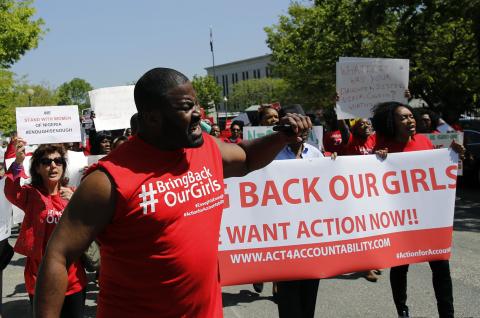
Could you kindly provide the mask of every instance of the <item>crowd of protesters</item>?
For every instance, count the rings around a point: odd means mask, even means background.
[[[25,285],[36,317],[82,317],[84,310],[86,278],[84,266],[79,257],[92,242],[98,241],[102,254],[98,317],[222,317],[221,300],[217,269],[217,245],[222,208],[215,209],[197,223],[177,217],[181,209],[162,206],[162,214],[148,213],[149,207],[141,204],[139,190],[148,180],[157,181],[207,167],[218,181],[218,192],[223,192],[223,178],[242,175],[265,166],[273,160],[282,160],[374,154],[384,158],[390,153],[433,149],[431,141],[420,133],[439,133],[442,125],[450,130],[459,129],[453,122],[449,125],[429,109],[413,109],[406,104],[387,102],[375,106],[372,119],[364,118],[349,121],[337,120],[333,112],[324,109],[308,117],[300,106],[278,108],[267,105],[260,107],[256,119],[259,126],[289,125],[290,130],[263,137],[246,144],[242,140],[243,121],[233,121],[223,133],[218,124],[202,121],[191,82],[182,74],[172,69],[154,69],[141,76],[135,87],[135,101],[138,111],[132,118],[130,128],[119,131],[95,131],[94,127],[87,132],[88,137],[84,143],[53,144],[41,145],[33,151],[30,167],[31,184],[21,185],[20,178],[25,175],[23,164],[26,154],[26,142],[21,138],[13,136],[5,152],[5,158],[16,158],[5,173],[5,194],[9,201],[24,211],[25,215],[15,247],[16,252],[26,256]],[[314,317],[319,279],[284,282],[274,282],[273,289],[280,317]],[[453,293],[448,261],[429,262],[433,275],[433,284],[440,317],[453,317]],[[83,151],[85,155],[106,155],[104,159],[85,171],[85,178],[78,189],[68,186],[65,174],[67,166],[67,151]],[[406,299],[408,265],[394,267],[389,271],[394,304],[400,317],[410,317]],[[319,149],[305,142],[313,123],[324,127],[323,148]],[[377,281],[380,270],[371,270],[363,274],[371,282]],[[2,259],[11,258],[12,254],[2,241]],[[453,144],[452,148],[462,155],[464,150],[461,145]],[[264,283],[254,282],[254,289],[260,293]],[[196,237],[201,232],[201,243]]]

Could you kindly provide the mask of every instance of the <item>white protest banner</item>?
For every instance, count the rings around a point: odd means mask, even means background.
[[[41,144],[54,143],[77,142],[81,141],[80,124],[77,105],[65,106],[20,107],[16,108],[16,119],[18,136],[26,140],[28,144]]]
[[[381,102],[392,101],[396,101],[406,103],[405,91],[408,87],[409,71],[409,60],[403,59],[368,59],[354,58],[342,59],[336,65],[336,90],[339,95],[339,100],[336,105],[337,119],[362,118],[368,118],[372,116],[371,110],[374,105]]]
[[[104,155],[90,155],[92,156],[88,156],[88,164],[89,166],[93,164],[98,162],[98,161],[104,157],[106,156]]]
[[[66,175],[69,180],[68,185],[71,186],[77,187],[80,183],[83,173],[88,165],[88,159],[83,152],[68,151],[67,156],[67,170]]]
[[[425,134],[430,140],[435,148],[437,149],[442,148],[449,148],[453,140],[454,140],[459,144],[463,145],[464,136],[464,132],[451,132],[449,133],[426,134]],[[462,174],[463,176],[463,162],[459,160],[459,167],[457,175],[461,176]]]
[[[450,258],[456,185],[457,154],[447,149],[434,150],[389,154],[386,160],[381,161],[374,155],[338,157],[335,161],[328,158],[275,161],[265,168],[251,173],[244,177],[226,179],[225,209],[222,218],[219,247],[219,262],[222,285],[231,285],[262,281],[275,281],[330,277],[344,273],[362,271],[374,268],[388,268],[397,265]]]
[[[134,85],[129,86],[122,86],[97,89],[89,92],[89,97],[92,109],[95,113],[94,123],[97,131],[107,130],[124,129],[130,127],[130,117],[137,112],[134,100]]]
[[[12,215],[12,207],[10,203],[6,198],[4,193],[4,189],[5,179],[0,179],[0,241],[6,239],[11,235]]]
[[[273,133],[273,126],[244,126],[243,131],[243,140],[250,140],[268,135]],[[313,126],[308,136],[307,143],[316,147],[321,150],[323,146],[323,126]]]

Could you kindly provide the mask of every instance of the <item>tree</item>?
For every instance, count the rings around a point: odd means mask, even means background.
[[[79,78],[75,78],[68,82],[64,83],[58,87],[58,105],[78,105],[80,110],[90,107],[88,96],[88,92],[94,89],[87,81]]]
[[[14,84],[14,77],[12,72],[6,70],[0,69],[0,131],[5,134],[11,132],[15,130],[16,121],[15,114],[15,106],[13,106],[11,102],[14,96],[13,88]]]
[[[212,76],[200,76],[194,75],[192,80],[192,84],[196,92],[199,103],[203,107],[207,110],[213,106],[211,105],[218,105],[221,100],[221,88],[215,81]]]
[[[298,102],[290,87],[285,80],[276,78],[264,78],[260,79],[254,79],[241,81],[233,85],[229,101],[228,101],[230,105],[236,105],[237,108],[244,109],[252,105],[259,105],[268,103],[279,102],[282,104],[293,103]]]
[[[460,111],[478,104],[479,79],[478,74],[480,56],[479,52],[480,24],[478,20],[480,1],[422,0],[405,1],[361,0],[316,0],[312,6],[306,6],[295,3],[290,6],[287,16],[281,16],[278,25],[266,28],[268,45],[272,50],[272,58],[274,63],[274,72],[287,80],[303,97],[305,104],[312,106],[331,105],[331,99],[335,91],[335,63],[339,56],[409,58],[411,67],[410,82],[410,89],[413,94],[423,98],[433,106],[440,108],[455,107]]]
[[[25,1],[3,0],[0,3],[0,67],[7,68],[20,59],[20,57],[32,48],[36,48],[41,37],[45,32],[41,29],[45,22],[41,19],[32,19],[35,13],[35,9],[31,7],[32,1],[29,0]]]

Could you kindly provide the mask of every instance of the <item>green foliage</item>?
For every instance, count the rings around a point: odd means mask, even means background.
[[[58,105],[78,105],[80,110],[90,107],[88,96],[88,91],[93,90],[93,87],[86,81],[79,78],[75,78],[70,81],[65,83],[58,87],[57,94],[58,92]]]
[[[44,23],[42,19],[33,20],[32,18],[35,13],[35,9],[31,7],[32,1],[28,1],[0,0],[0,67],[6,68],[10,66],[14,63],[19,60],[21,56],[31,49],[37,47],[39,40],[44,33],[42,29]]]
[[[14,131],[16,127],[15,111],[16,107],[26,107],[30,105],[30,101],[32,106],[50,106],[57,105],[58,98],[55,90],[51,88],[46,84],[32,85],[28,84],[24,79],[15,79],[14,75],[12,72],[5,70],[0,70],[0,131],[8,133]],[[34,93],[31,95],[27,94],[30,89]]]
[[[385,1],[381,0],[316,0],[311,7],[295,3],[290,6],[287,16],[281,16],[278,25],[265,28],[268,37],[267,42],[272,51],[275,73],[288,81],[302,97],[303,105],[319,107],[332,106],[331,100],[335,92],[335,63],[340,56],[408,58],[411,66],[410,79],[410,89],[413,94],[440,108],[455,108],[462,110],[478,105],[480,45],[480,1],[460,0],[456,1],[442,0]]]
[[[298,102],[298,100],[290,86],[285,80],[276,78],[263,78],[261,79],[254,79],[241,81],[233,85],[232,92],[228,101],[230,105],[237,105],[237,108],[244,109],[252,105],[259,105],[267,103],[279,102],[282,104],[286,104]]]
[[[195,75],[191,81],[197,95],[197,98],[201,106],[207,110],[212,107],[213,107],[212,102],[216,105],[220,104],[221,98],[221,88],[215,81],[212,76],[199,76]]]

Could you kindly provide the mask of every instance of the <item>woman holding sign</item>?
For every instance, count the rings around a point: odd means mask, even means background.
[[[372,121],[374,127],[377,134],[377,142],[375,148],[377,154],[385,159],[387,153],[429,150],[434,148],[430,140],[425,136],[421,134],[417,134],[416,127],[416,122],[413,114],[413,110],[410,106],[395,102],[387,102],[376,105],[373,110],[374,115]],[[440,318],[450,317],[454,317],[452,283],[448,260],[429,261],[433,276],[432,279]],[[390,273],[390,280],[393,297],[399,317],[409,317],[409,309],[406,304],[407,296],[407,275],[409,264],[405,265],[392,267]],[[462,156],[465,150],[461,145],[452,142],[452,149],[457,152]]]
[[[73,193],[73,189],[66,186],[67,181],[65,177],[66,165],[65,151],[62,145],[49,144],[41,145],[33,152],[30,169],[31,184],[21,185],[20,177],[23,173],[23,164],[25,157],[25,142],[19,138],[16,144],[16,159],[6,173],[5,188],[5,194],[8,200],[26,213],[17,242],[15,246],[15,251],[27,257],[24,274],[25,280],[25,285],[32,304],[33,302],[37,273],[48,241]],[[68,272],[68,283],[67,290],[60,317],[83,317],[85,298],[86,275],[83,266],[78,261],[70,265]]]

